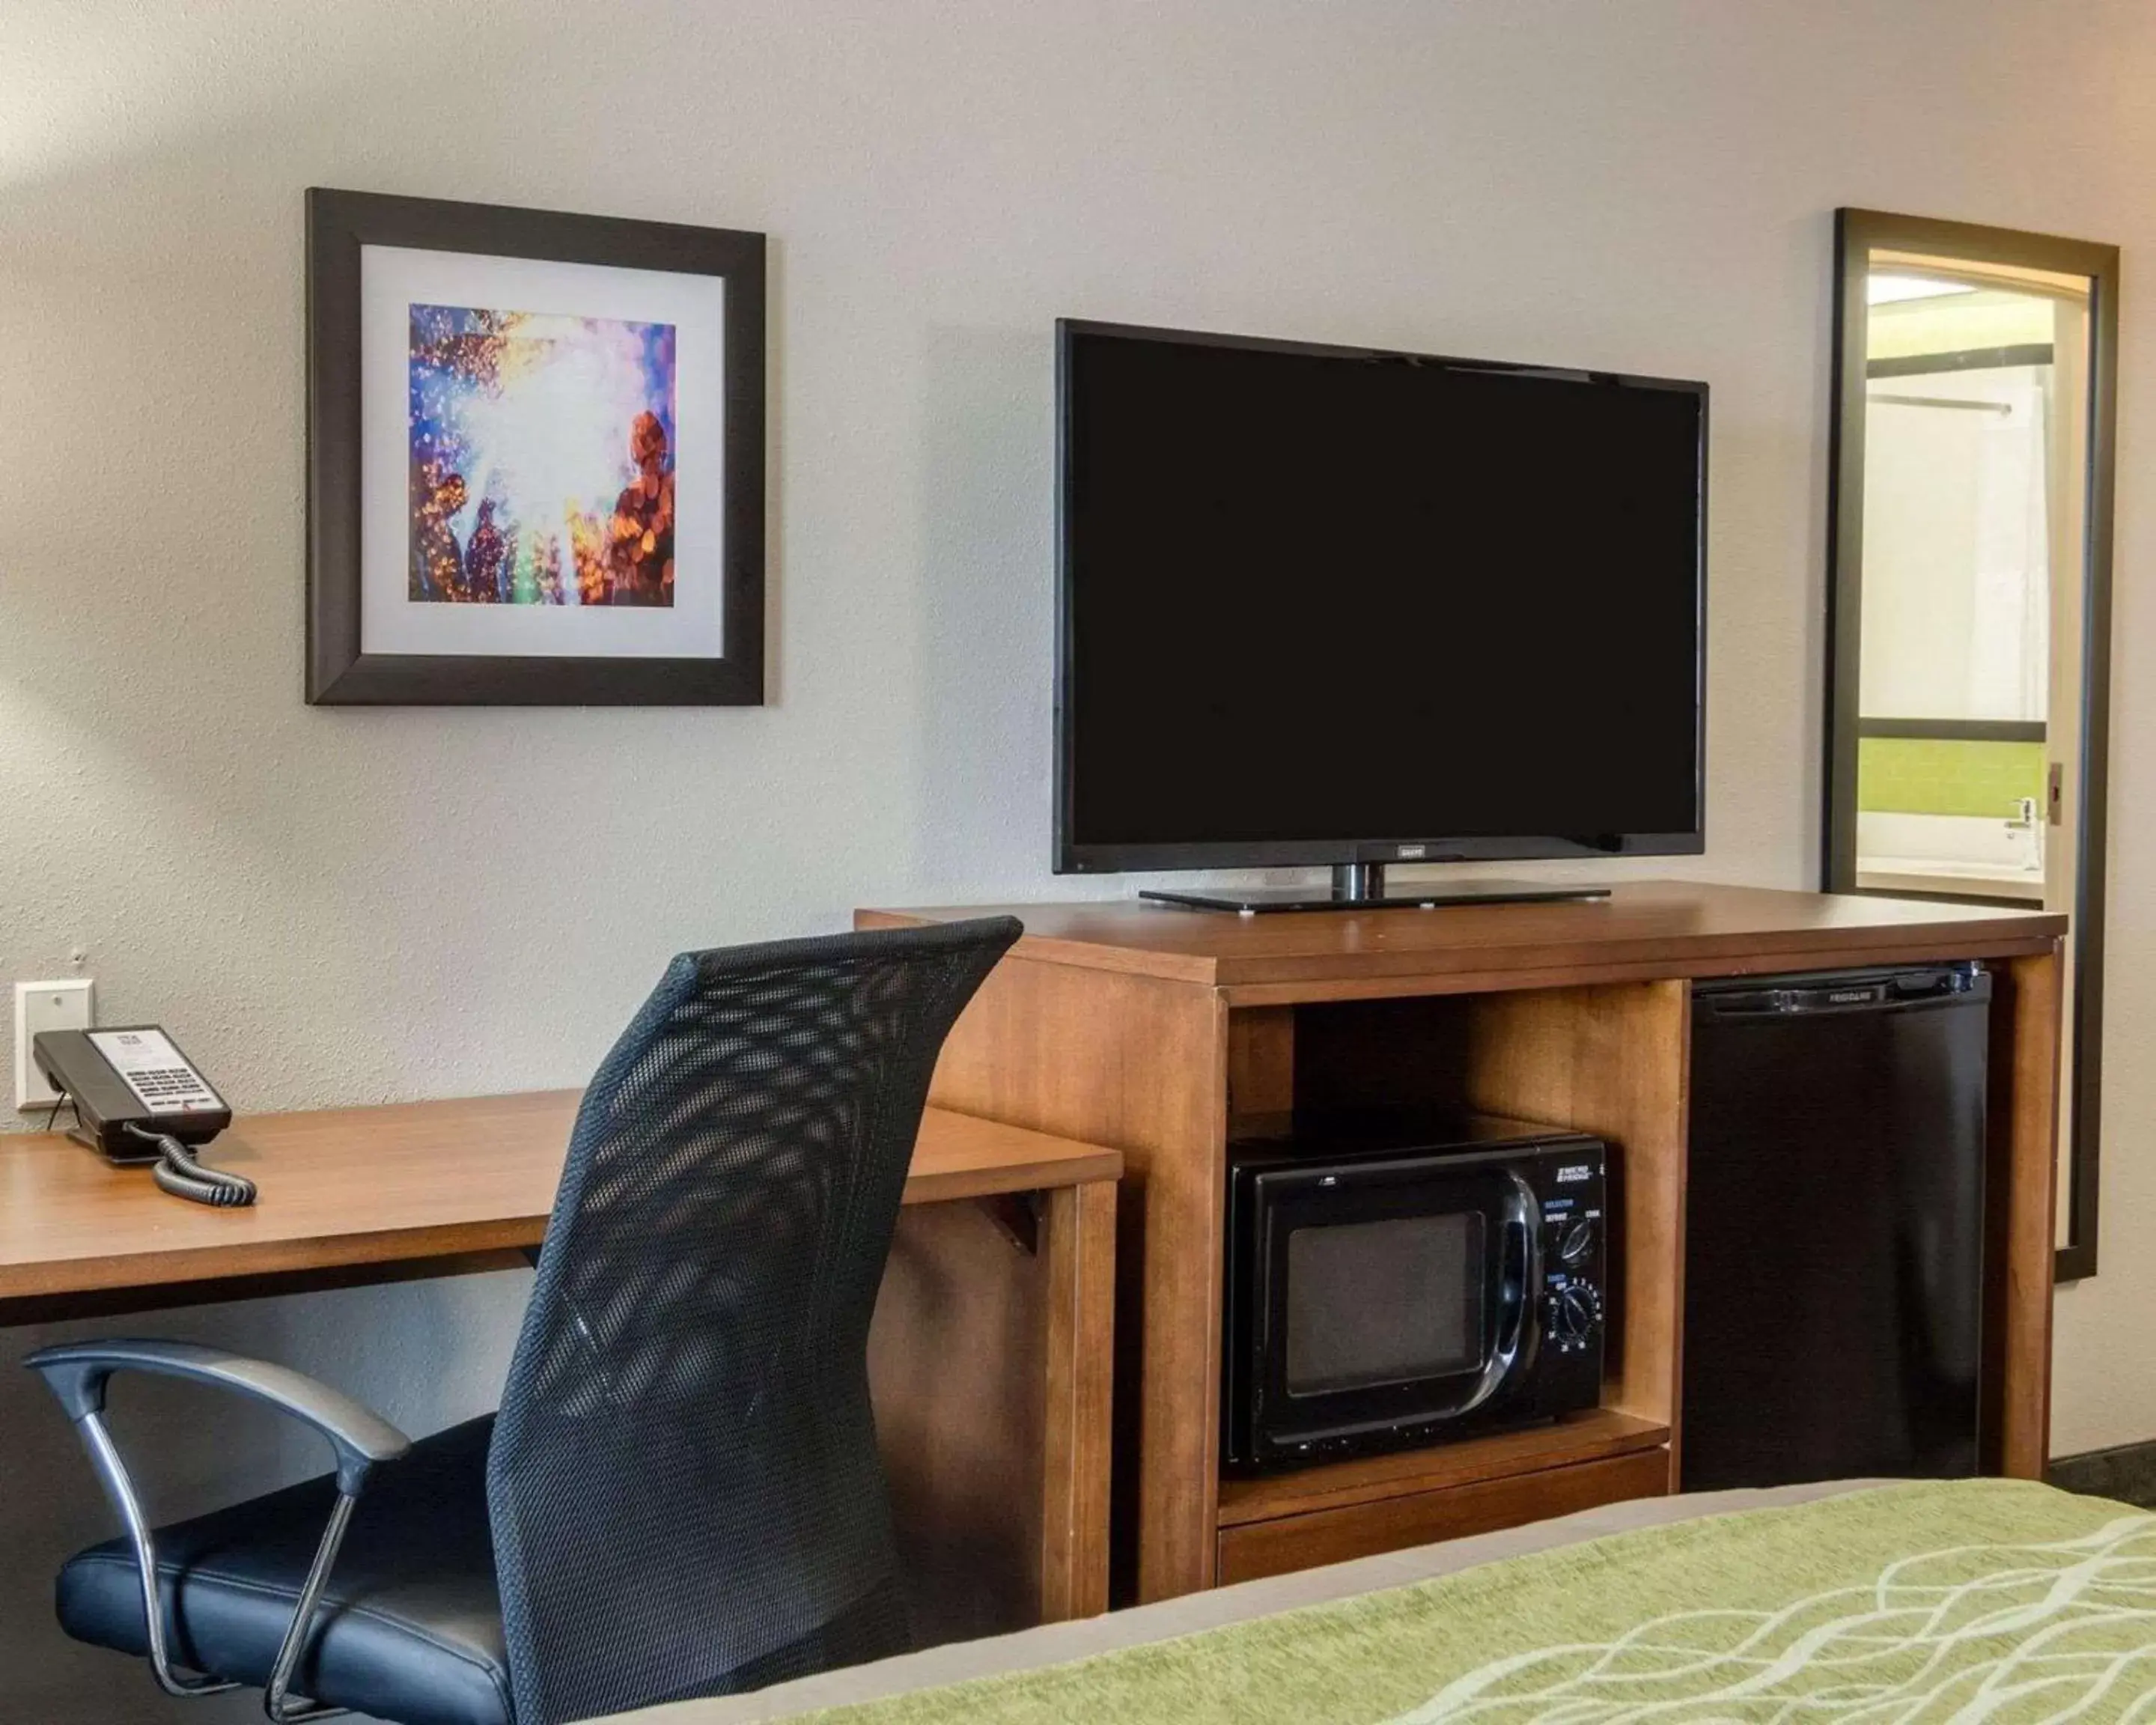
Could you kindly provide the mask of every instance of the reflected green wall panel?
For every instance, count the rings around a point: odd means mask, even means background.
[[[1858,744],[1857,807],[1865,811],[2014,819],[2023,798],[2043,802],[2046,747],[2040,742],[1864,737]]]

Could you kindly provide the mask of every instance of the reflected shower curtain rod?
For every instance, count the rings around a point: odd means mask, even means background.
[[[1891,404],[1992,413],[2010,417],[2015,410],[2011,403],[1982,400],[1918,396],[1894,393],[1872,393],[1866,398],[1873,403]]]

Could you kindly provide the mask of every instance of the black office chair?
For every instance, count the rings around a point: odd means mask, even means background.
[[[932,1066],[952,1022],[1021,929],[1007,918],[682,955],[603,1064],[582,1104],[499,1412],[413,1443],[358,1404],[297,1373],[186,1343],[93,1343],[45,1348],[29,1357],[78,1426],[129,1534],[77,1554],[59,1574],[58,1615],[73,1637],[149,1658],[158,1683],[177,1695],[260,1686],[271,1717],[286,1721],[352,1709],[403,1725],[552,1725],[675,1699],[733,1692],[901,1650],[907,1638],[866,1378],[866,1339]],[[193,1379],[252,1395],[315,1427],[335,1451],[336,1473],[151,1532],[101,1416],[107,1379],[128,1370]]]

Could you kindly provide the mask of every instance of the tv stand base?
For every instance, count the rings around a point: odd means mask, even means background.
[[[1219,889],[1212,891],[1143,891],[1139,897],[1183,907],[1250,916],[1263,913],[1410,908],[1430,909],[1459,905],[1512,902],[1546,902],[1607,899],[1611,894],[1608,886],[1484,880],[1445,883],[1425,881],[1388,890],[1382,864],[1334,865],[1330,890],[1318,892],[1305,888]]]

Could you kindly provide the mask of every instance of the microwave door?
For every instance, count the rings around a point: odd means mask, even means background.
[[[1284,1459],[1315,1445],[1404,1424],[1438,1425],[1463,1417],[1489,1403],[1532,1362],[1536,1349],[1534,1290],[1539,1286],[1539,1210],[1532,1189],[1516,1175],[1492,1171],[1430,1179],[1410,1183],[1353,1184],[1277,1194],[1267,1206],[1255,1297],[1261,1318],[1250,1366],[1258,1394],[1251,1430],[1256,1450]]]

